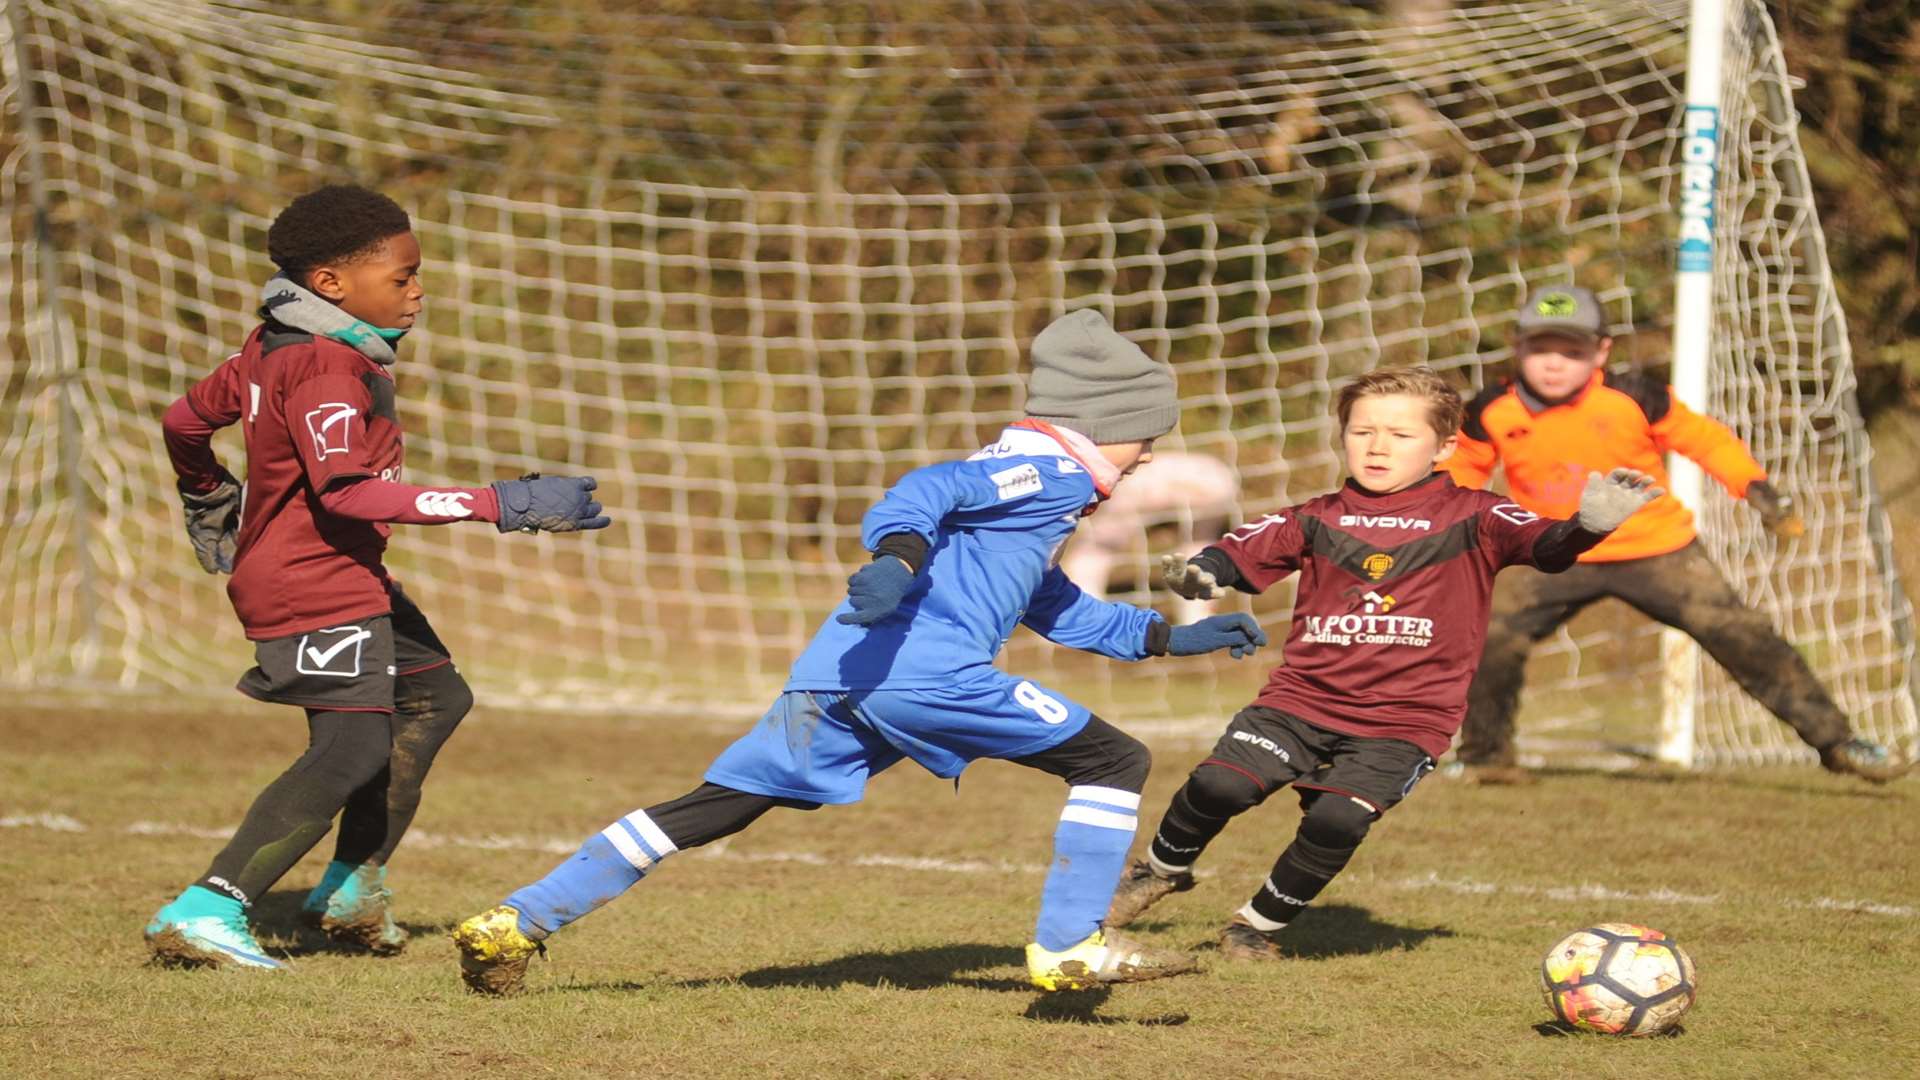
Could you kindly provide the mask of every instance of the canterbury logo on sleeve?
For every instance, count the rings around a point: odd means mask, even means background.
[[[472,496],[470,492],[424,491],[415,498],[415,508],[423,515],[443,517],[462,518],[470,516],[472,511],[468,503]]]

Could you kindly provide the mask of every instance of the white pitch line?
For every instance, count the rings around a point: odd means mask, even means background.
[[[1464,895],[1507,896],[1567,901],[1611,901],[1695,905],[1715,904],[1730,899],[1722,894],[1690,894],[1667,889],[1633,891],[1592,883],[1556,886],[1487,882],[1463,878],[1445,878],[1432,873],[1390,880],[1373,878],[1372,883],[1400,891],[1441,891]],[[954,874],[1042,874],[1047,866],[1000,861],[958,860],[873,853],[841,858],[806,852],[734,852],[729,838],[687,853],[689,858],[748,863],[783,863],[822,867],[839,866],[869,867]],[[412,830],[404,842],[413,847],[438,847],[485,851],[516,850],[561,855],[573,853],[581,842],[513,835],[459,836]],[[1862,899],[1820,897],[1812,899],[1772,898],[1753,901],[1789,909],[1835,911],[1904,919],[1920,918],[1920,907]],[[118,828],[120,834],[226,840],[235,830],[138,820]],[[0,816],[0,828],[38,829],[64,833],[89,832],[92,827],[64,814],[36,813]]]
[[[1445,879],[1431,872],[1425,875],[1381,883],[1397,888],[1414,890],[1434,889],[1468,895],[1504,894],[1537,897],[1561,901],[1625,900],[1700,905],[1718,903],[1725,898],[1718,894],[1701,895],[1681,893],[1666,889],[1641,892],[1625,891],[1594,883],[1566,886],[1541,886],[1487,883],[1464,879]]]

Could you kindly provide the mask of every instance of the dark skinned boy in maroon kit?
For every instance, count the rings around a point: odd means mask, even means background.
[[[332,935],[379,953],[398,952],[406,938],[389,913],[386,864],[418,808],[421,783],[438,749],[472,705],[473,696],[428,621],[383,567],[391,525],[491,521],[501,532],[605,528],[592,478],[531,476],[480,487],[421,487],[402,480],[403,438],[396,411],[395,347],[423,310],[421,250],[406,213],[385,196],[359,187],[329,185],[292,201],[267,231],[268,254],[280,271],[262,289],[261,321],[238,351],[167,409],[162,426],[184,506],[189,539],[205,571],[233,574],[227,592],[258,660],[236,687],[254,699],[303,707],[311,734],[307,751],[257,797],[236,833],[204,874],[152,918],[144,934],[157,959],[167,964],[281,970],[287,965],[267,955],[252,933],[247,910],[342,818],[335,857],[303,910]],[[212,453],[214,431],[239,423],[246,446],[245,490]]]

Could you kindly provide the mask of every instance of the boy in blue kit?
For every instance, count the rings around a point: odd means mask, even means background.
[[[783,692],[758,726],[721,754],[693,792],[616,820],[543,878],[456,927],[464,980],[477,993],[504,994],[520,990],[528,958],[557,930],[614,899],[673,853],[734,835],[773,807],[807,809],[859,801],[869,777],[908,757],[939,777],[954,777],[979,757],[1009,760],[1060,776],[1070,785],[1028,961],[1030,979],[1043,990],[1078,989],[1182,974],[1196,966],[1185,954],[1147,948],[1101,926],[1134,832],[1149,757],[1145,746],[1063,695],[995,668],[992,660],[1020,622],[1054,642],[1123,660],[1228,650],[1239,658],[1267,642],[1256,622],[1240,613],[1172,628],[1155,612],[1086,596],[1057,569],[1059,551],[1076,527],[1179,420],[1174,374],[1109,327],[1097,312],[1083,309],[1054,321],[1034,341],[1026,418],[969,459],[924,467],[903,477],[864,517],[862,537],[875,559],[849,578],[849,593],[795,663]]]

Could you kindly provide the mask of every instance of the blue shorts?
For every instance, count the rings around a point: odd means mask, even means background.
[[[756,794],[830,804],[854,803],[862,798],[867,778],[908,757],[942,778],[958,776],[971,761],[983,758],[1018,758],[1042,752],[1080,733],[1092,715],[1086,708],[1035,683],[996,672],[950,687],[926,689],[879,689],[844,691],[793,691],[782,693],[755,728],[723,752],[704,775],[708,782]]]

